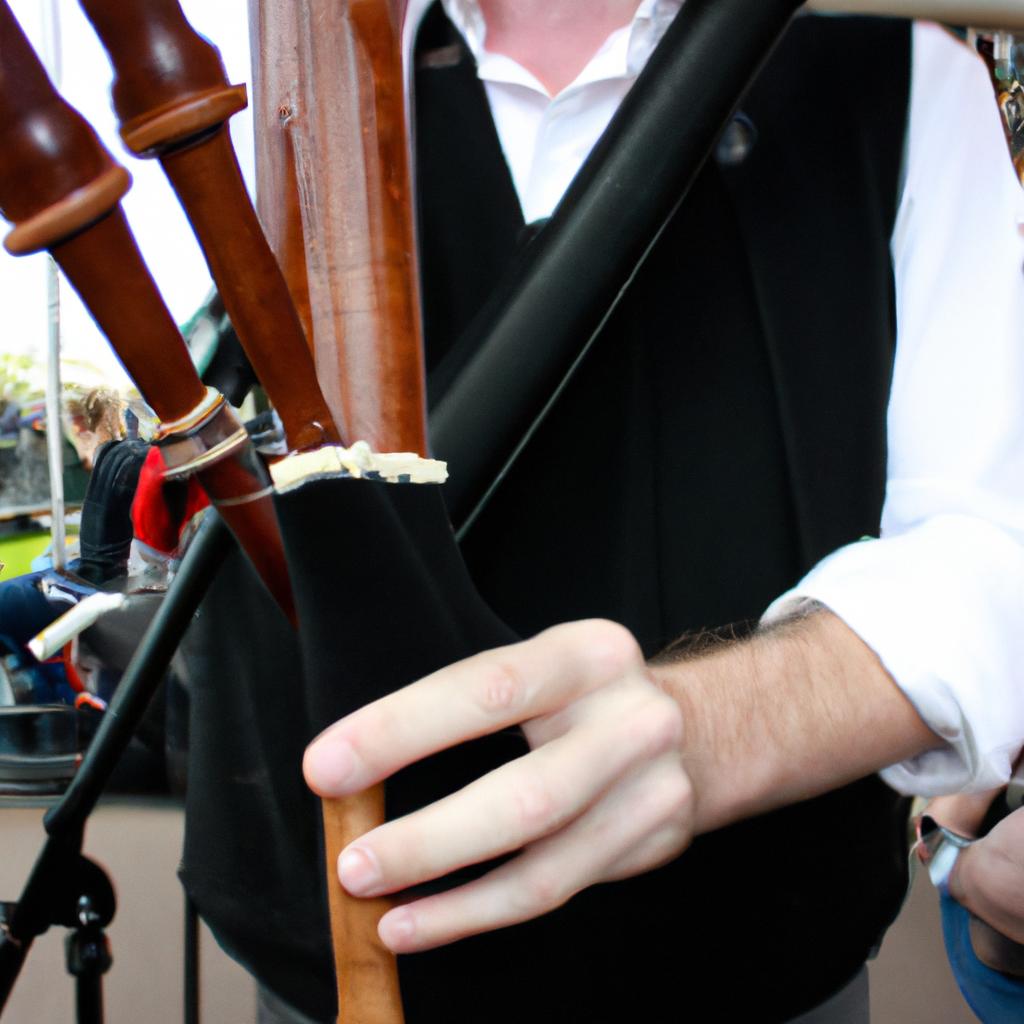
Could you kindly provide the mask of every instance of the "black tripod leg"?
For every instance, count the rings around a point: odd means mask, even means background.
[[[109,943],[104,928],[105,915],[98,915],[93,911],[88,897],[83,896],[79,903],[79,926],[68,935],[66,941],[66,958],[68,971],[76,978],[76,1000],[77,1024],[103,1024],[104,1016],[103,989],[103,978],[112,965]]]
[[[200,977],[199,954],[199,918],[197,909],[186,892],[184,898],[184,1024],[199,1024],[199,981]]]

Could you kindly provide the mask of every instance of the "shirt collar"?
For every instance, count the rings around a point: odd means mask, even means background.
[[[631,23],[612,33],[576,79],[564,92],[598,81],[636,78],[682,4],[684,0],[642,0]],[[547,95],[546,91],[532,74],[512,59],[486,50],[486,25],[477,0],[441,0],[446,13],[465,40],[477,64],[478,76],[484,81],[518,84]]]

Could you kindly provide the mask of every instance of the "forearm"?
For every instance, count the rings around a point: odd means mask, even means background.
[[[839,618],[823,610],[767,629],[746,640],[697,657],[663,661],[652,667],[657,682],[681,705],[685,732],[685,767],[693,781],[696,798],[696,831],[702,832],[825,792],[941,744],[941,740],[928,728],[872,651]]]

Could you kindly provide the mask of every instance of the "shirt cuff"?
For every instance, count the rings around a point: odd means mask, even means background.
[[[945,741],[945,745],[882,771],[882,778],[902,793],[934,795],[998,787],[1006,782],[1024,739],[1024,692],[1019,667],[1024,661],[1024,547],[1011,534],[984,520],[957,514],[931,518],[897,536],[866,540],[844,547],[821,562],[792,590],[775,601],[763,616],[766,622],[784,618],[809,599],[818,602],[840,617],[869,645],[929,727]]]

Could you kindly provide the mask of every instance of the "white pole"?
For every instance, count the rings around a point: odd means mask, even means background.
[[[939,21],[947,24],[982,29],[1024,30],[1024,2],[1020,0],[811,0],[807,5],[810,9],[827,12],[906,17]]]
[[[59,280],[55,262],[49,257],[47,279],[49,332],[46,405],[47,443],[51,504],[51,546],[53,569],[60,571],[65,568],[66,555],[65,504],[63,481],[63,431],[61,401],[60,342],[60,299]]]
[[[63,482],[63,430],[61,400],[62,390],[60,364],[60,287],[57,266],[52,258],[47,260],[48,336],[48,361],[46,402],[47,444],[51,505],[51,547],[53,568],[61,572],[66,566],[65,504]],[[54,85],[59,89],[61,77],[61,54],[58,0],[48,0],[43,9],[44,35],[44,59]]]

